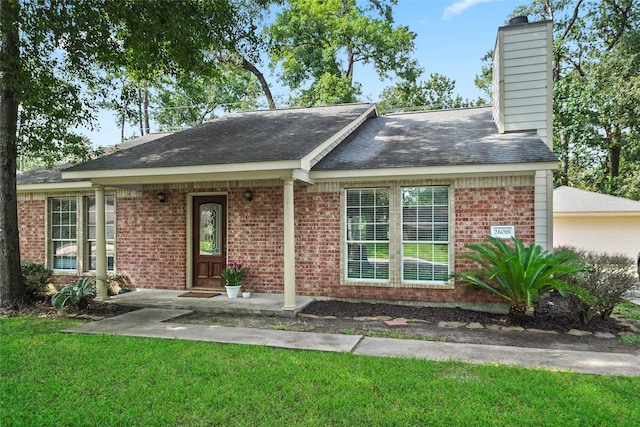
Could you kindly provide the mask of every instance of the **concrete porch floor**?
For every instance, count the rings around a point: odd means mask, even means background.
[[[113,296],[105,302],[111,302],[123,305],[150,308],[156,308],[190,310],[208,313],[222,313],[246,315],[278,316],[283,317],[294,317],[303,309],[315,299],[311,297],[301,296],[296,296],[296,310],[283,310],[284,300],[284,295],[276,294],[260,294],[252,293],[250,298],[229,298],[223,293],[211,298],[179,297],[190,290],[151,290],[143,289]]]

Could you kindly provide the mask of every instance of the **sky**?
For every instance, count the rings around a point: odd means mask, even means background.
[[[527,0],[399,0],[393,10],[396,24],[408,26],[410,30],[417,34],[415,41],[416,49],[414,56],[425,70],[421,80],[428,80],[430,73],[438,73],[456,81],[455,93],[465,98],[475,99],[482,94],[474,85],[474,77],[479,74],[483,64],[481,58],[494,47],[498,28],[506,24],[507,18],[516,7],[528,3]],[[120,130],[113,111],[101,111],[99,117],[100,129],[94,132],[86,131],[82,132],[91,139],[94,146],[106,146],[120,143]],[[362,84],[364,101],[375,102],[384,88],[391,85],[393,81],[380,81],[371,68],[356,67],[354,71],[354,79]],[[276,76],[267,76],[275,97],[286,96],[286,90],[278,86]],[[136,128],[130,128],[125,131],[128,138],[134,134]],[[157,130],[151,124],[152,132]]]

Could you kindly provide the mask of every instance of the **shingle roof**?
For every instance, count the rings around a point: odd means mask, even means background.
[[[565,186],[554,189],[554,212],[559,213],[565,213],[598,212],[602,213],[607,212],[636,212],[640,215],[640,202],[629,199],[598,193]]]
[[[75,182],[82,181],[82,179],[62,179],[62,171],[72,167],[74,163],[66,162],[55,164],[52,168],[42,167],[27,171],[17,173],[17,184],[47,184],[65,182]],[[105,153],[116,153],[154,140],[171,134],[174,132],[160,132],[145,135],[134,139],[128,140],[119,144],[105,148]]]
[[[143,144],[72,167],[70,171],[142,168],[153,168],[259,162],[301,159],[372,107],[374,104],[351,104],[345,105],[281,110],[256,111],[233,113],[204,124],[160,138],[150,143]]]
[[[335,170],[458,165],[543,162],[556,162],[557,158],[534,132],[499,134],[492,119],[492,108],[477,108],[433,111],[383,116],[369,120],[335,149],[314,166],[313,170]]]
[[[64,163],[53,166],[53,168],[42,167],[22,172],[18,172],[16,176],[17,182],[18,185],[25,184],[41,184],[58,183],[64,181],[61,177],[61,171],[71,166],[71,163]]]

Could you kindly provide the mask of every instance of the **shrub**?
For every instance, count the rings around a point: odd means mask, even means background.
[[[561,246],[560,250],[573,252],[584,265],[588,266],[579,275],[571,279],[571,283],[587,292],[591,295],[591,301],[586,301],[570,297],[570,306],[575,316],[582,322],[586,324],[596,314],[605,320],[609,317],[617,304],[623,301],[623,295],[637,286],[638,280],[634,271],[634,260],[622,254],[611,255],[606,253],[600,253]]]
[[[22,275],[26,290],[26,296],[30,301],[41,300],[46,296],[47,286],[49,279],[54,271],[41,264],[30,261],[22,261],[21,264]]]
[[[95,278],[86,277],[73,284],[68,284],[60,291],[53,295],[51,303],[54,307],[61,310],[68,301],[75,306],[81,311],[85,310],[91,301],[96,295]]]
[[[575,292],[583,297],[588,298],[586,294],[579,289],[574,288],[563,279],[577,275],[583,266],[576,261],[576,256],[569,252],[553,252],[543,251],[540,246],[532,244],[527,247],[519,240],[514,238],[511,245],[500,239],[492,238],[483,243],[465,245],[476,253],[464,253],[461,257],[474,261],[482,267],[453,275],[473,285],[483,288],[509,301],[510,305],[508,320],[513,324],[520,324],[528,308],[537,302],[540,294],[555,289],[565,296],[567,292]]]

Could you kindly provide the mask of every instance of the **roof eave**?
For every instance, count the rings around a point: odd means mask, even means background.
[[[91,188],[93,184],[89,181],[65,181],[61,182],[43,183],[21,184],[17,184],[17,192],[20,193],[45,192],[68,191],[86,190]]]
[[[640,218],[640,211],[579,211],[581,212],[573,211],[554,211],[553,213],[554,217],[563,218],[591,218],[596,217],[609,218],[613,217],[636,218]]]
[[[522,163],[462,165],[408,167],[363,169],[310,171],[310,177],[314,182],[350,180],[402,179],[427,178],[449,178],[461,176],[496,176],[508,174],[515,175],[528,175],[540,170],[553,170],[557,168],[557,162],[541,162],[539,163]]]
[[[209,180],[216,176],[223,176],[227,179],[238,176],[273,175],[274,173],[279,176],[284,172],[288,171],[290,176],[293,170],[300,169],[301,160],[284,160],[278,161],[205,165],[152,168],[119,169],[80,171],[68,171],[62,173],[63,179],[87,179],[96,184],[103,184],[116,183],[121,184],[134,183],[145,183],[188,182],[205,178]]]

